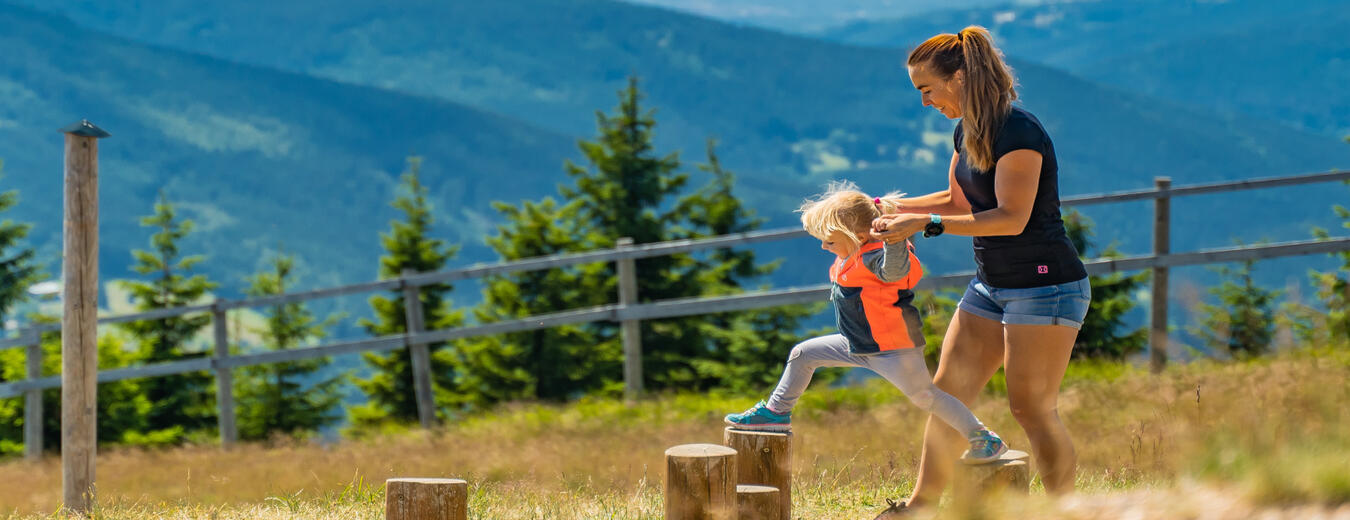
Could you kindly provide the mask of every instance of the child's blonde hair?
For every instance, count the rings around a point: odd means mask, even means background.
[[[861,244],[857,235],[869,233],[873,219],[886,214],[899,213],[899,206],[896,200],[904,193],[892,192],[880,198],[873,198],[860,191],[854,183],[847,181],[832,181],[825,192],[804,202],[797,211],[802,213],[802,223],[805,230],[814,237],[823,241],[828,240],[832,233],[836,231],[843,233],[857,245]]]

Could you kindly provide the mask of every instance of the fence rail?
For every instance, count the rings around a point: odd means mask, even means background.
[[[709,238],[636,245],[622,243],[611,249],[546,256],[517,261],[475,265],[432,273],[406,273],[400,278],[244,300],[219,300],[213,303],[100,318],[101,324],[157,319],[193,313],[211,312],[216,323],[214,356],[100,371],[99,383],[197,371],[213,371],[217,374],[222,445],[234,442],[233,395],[228,383],[231,369],[247,366],[292,361],[360,352],[425,349],[428,345],[458,339],[600,321],[635,324],[639,321],[826,301],[830,287],[826,285],[759,291],[726,296],[679,299],[636,304],[636,288],[625,288],[635,294],[620,295],[620,303],[451,329],[421,331],[421,299],[408,296],[409,333],[270,352],[230,355],[224,317],[228,310],[277,305],[360,293],[400,290],[412,295],[419,287],[456,280],[598,262],[618,262],[628,276],[632,268],[623,265],[635,259],[807,237],[800,228],[748,232]],[[1152,199],[1155,203],[1155,246],[1154,254],[1094,260],[1085,263],[1090,274],[1153,269],[1155,280],[1166,280],[1167,269],[1173,267],[1350,251],[1350,237],[1262,244],[1170,254],[1166,232],[1170,227],[1169,201],[1173,197],[1350,179],[1350,170],[1174,187],[1165,178],[1156,179],[1155,188],[1064,198],[1064,206]],[[35,348],[41,333],[61,330],[58,324],[39,324],[24,330],[19,337],[0,340],[0,349],[27,346],[29,371],[27,379],[0,383],[0,398],[26,395],[28,403],[40,402],[40,391],[61,386],[61,376],[40,377],[33,366],[40,366],[40,350]],[[1151,345],[1156,367],[1165,361],[1165,346],[1166,284],[1155,284],[1151,329],[1154,333]],[[975,273],[966,272],[925,278],[919,289],[959,288],[967,283]],[[635,333],[624,337],[626,361],[640,367],[640,346]],[[425,426],[434,423],[428,390],[418,391],[419,413]],[[637,395],[639,389],[630,368],[624,372],[629,396]],[[41,432],[25,427],[25,443]],[[425,363],[414,371],[430,372]],[[429,380],[429,373],[418,375]]]

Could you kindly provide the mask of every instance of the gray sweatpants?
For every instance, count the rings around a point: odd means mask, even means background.
[[[842,335],[834,334],[806,340],[793,348],[779,384],[767,402],[769,408],[779,413],[790,411],[807,387],[816,369],[822,367],[865,367],[888,380],[918,407],[935,415],[952,427],[968,436],[984,427],[981,423],[963,403],[935,386],[927,369],[921,348],[909,348],[868,355],[857,355],[850,352],[848,340]]]

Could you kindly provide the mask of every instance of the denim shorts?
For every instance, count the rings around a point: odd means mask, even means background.
[[[984,283],[977,277],[970,282],[958,306],[961,309],[981,317],[1007,324],[1052,325],[1063,325],[1080,329],[1087,313],[1091,296],[1091,290],[1088,278],[1056,285],[1012,289],[992,287]]]

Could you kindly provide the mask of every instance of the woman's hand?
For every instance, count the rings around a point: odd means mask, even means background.
[[[901,213],[903,214],[895,214],[883,215],[872,222],[871,236],[887,243],[897,243],[922,230],[930,221],[930,217],[926,214]]]

